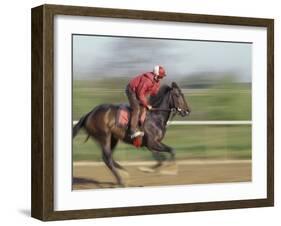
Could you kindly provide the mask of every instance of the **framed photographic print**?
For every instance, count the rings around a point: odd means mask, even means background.
[[[55,220],[91,218],[225,209],[273,206],[274,202],[274,65],[274,19],[252,18],[176,13],[52,5],[43,5],[32,9],[32,216],[42,220]]]

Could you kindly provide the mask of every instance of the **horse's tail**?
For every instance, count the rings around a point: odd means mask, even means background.
[[[72,137],[74,138],[76,136],[80,129],[84,127],[85,122],[88,117],[89,113],[80,118],[80,120],[76,124],[73,129]]]

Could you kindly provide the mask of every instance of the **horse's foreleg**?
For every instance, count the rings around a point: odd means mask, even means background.
[[[163,164],[167,159],[164,153],[169,153],[170,155],[170,159],[169,157],[170,163],[175,163],[175,154],[174,149],[160,142],[155,141],[151,141],[147,143],[147,147],[152,153],[154,158],[157,162],[156,164],[150,167],[140,167],[139,169],[144,172],[153,172],[158,171],[159,168],[163,166]],[[175,174],[177,173],[177,169],[175,169],[173,173],[169,173],[171,174]]]
[[[157,157],[157,151],[159,154],[162,153],[169,153],[170,155],[170,159],[168,160],[173,161],[175,160],[175,153],[174,149],[169,146],[162,143],[160,142],[154,141],[152,142],[148,142],[147,147],[155,153],[154,156],[155,157]],[[162,155],[158,155],[158,160],[160,156],[161,157],[163,158],[161,159],[159,160],[161,161],[165,160],[165,157],[161,156]]]
[[[152,154],[154,158],[157,162],[155,165],[151,166],[151,169],[155,169],[155,170],[160,167],[162,166],[163,162],[167,159],[165,155],[161,153],[159,153],[159,152],[152,149],[151,148]]]
[[[166,149],[170,150],[168,151],[170,155],[170,161],[175,161],[175,150],[169,146],[162,143],[163,146],[167,148]]]
[[[151,166],[147,167],[148,166],[139,167],[139,171],[140,170],[147,173],[152,173],[156,171],[162,166],[164,161],[166,160],[166,156],[164,154],[160,153],[149,147],[147,147],[152,153],[153,157],[157,162],[157,163]]]
[[[166,159],[158,160],[159,162],[154,167],[158,168],[157,169],[161,167],[161,170],[159,171],[161,174],[172,175],[176,175],[178,171],[178,169],[175,160],[175,153],[174,149],[160,142],[155,142],[148,144],[150,145],[149,147],[154,150],[154,152],[158,153],[158,154],[162,153],[166,153],[165,152],[170,154],[169,163],[168,165],[164,165],[163,167],[163,164]],[[165,166],[165,169],[162,168]]]

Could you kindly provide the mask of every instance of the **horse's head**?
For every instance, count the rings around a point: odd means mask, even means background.
[[[191,111],[190,107],[185,98],[181,90],[178,85],[174,82],[172,82],[171,86],[171,90],[170,94],[171,96],[170,107],[175,108],[179,114],[183,117],[188,115]]]

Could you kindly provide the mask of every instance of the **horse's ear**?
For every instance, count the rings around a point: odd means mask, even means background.
[[[177,84],[174,82],[172,82],[171,87],[174,88],[179,88]]]

